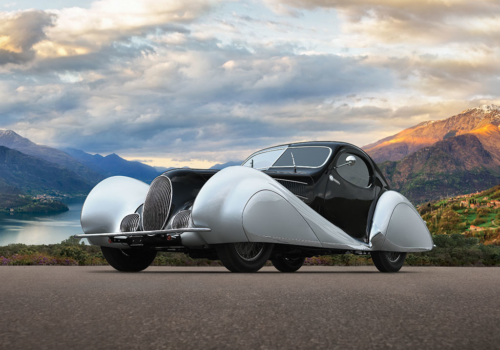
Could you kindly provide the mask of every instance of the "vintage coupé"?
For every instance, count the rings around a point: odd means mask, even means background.
[[[433,241],[425,223],[413,206],[404,196],[392,190],[375,163],[363,150],[351,144],[340,142],[305,142],[276,146],[255,152],[239,166],[228,167],[222,170],[174,169],[167,171],[158,177],[149,185],[131,178],[118,176],[109,178],[98,184],[87,197],[80,217],[84,234],[75,236],[88,239],[90,243],[101,247],[104,256],[111,266],[120,271],[141,271],[152,263],[158,251],[183,252],[191,257],[219,260],[231,272],[256,272],[269,260],[281,272],[293,272],[299,269],[307,257],[337,254],[370,254],[377,269],[382,272],[398,272],[402,267],[408,252],[430,251],[433,247]]]

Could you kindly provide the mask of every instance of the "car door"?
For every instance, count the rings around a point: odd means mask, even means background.
[[[324,217],[335,225],[343,230],[351,236],[361,240],[365,240],[367,236],[367,226],[370,214],[370,209],[377,194],[377,186],[374,185],[374,175],[373,170],[363,153],[353,148],[346,147],[340,150],[331,163],[329,170],[329,179],[327,183],[325,194]],[[348,156],[353,156],[357,159],[353,165],[346,165]]]

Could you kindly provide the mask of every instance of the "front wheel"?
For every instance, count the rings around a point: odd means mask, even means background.
[[[370,253],[375,266],[381,272],[398,272],[402,267],[404,263],[407,253],[397,252],[389,252],[375,251]]]
[[[236,243],[220,244],[216,245],[216,248],[218,256],[223,265],[231,272],[256,272],[262,268],[270,257],[273,248],[273,244],[260,243],[256,242],[246,242],[244,243]]]
[[[126,272],[138,272],[143,270],[150,266],[150,265],[154,260],[157,254],[157,251],[144,249],[121,249],[105,247],[100,247],[105,258],[112,267],[119,271]]]
[[[304,257],[300,257],[292,258],[280,256],[272,260],[272,263],[275,268],[281,272],[295,272],[299,269],[301,268],[304,263],[305,259]]]

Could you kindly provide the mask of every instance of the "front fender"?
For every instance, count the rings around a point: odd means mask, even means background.
[[[102,233],[111,233],[120,232],[120,224],[123,218],[127,215],[135,212],[143,203],[150,186],[134,178],[119,176],[113,176],[102,181],[94,187],[87,197],[83,206],[81,216],[81,225],[85,234]],[[108,243],[107,237],[96,237],[94,238],[88,238],[89,242],[96,245],[113,247],[122,246],[126,248],[129,246],[119,243]]]
[[[223,169],[212,177],[201,190],[194,203],[192,211],[192,217],[195,227],[210,227],[213,232],[200,234],[208,244],[244,242],[253,242],[286,243],[295,240],[304,240],[305,245],[322,246],[314,233],[303,218],[291,204],[288,200],[291,193],[269,176],[255,169],[241,166],[236,166]],[[294,199],[298,200],[293,194]]]

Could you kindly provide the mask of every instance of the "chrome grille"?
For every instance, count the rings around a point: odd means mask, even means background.
[[[163,229],[167,221],[170,210],[172,198],[172,187],[170,179],[165,176],[158,176],[151,184],[144,204],[143,215],[143,227],[145,231],[151,231]]]
[[[140,219],[140,215],[138,214],[130,214],[126,216],[125,216],[122,221],[120,227],[120,232],[136,232],[138,228]]]
[[[185,210],[178,212],[174,217],[171,225],[173,230],[174,229],[185,228],[190,227],[190,224],[191,210]]]
[[[306,199],[307,197],[307,187],[306,189],[307,184],[303,182],[300,182],[291,180],[279,179],[274,179],[286,188],[291,192],[297,196]]]

